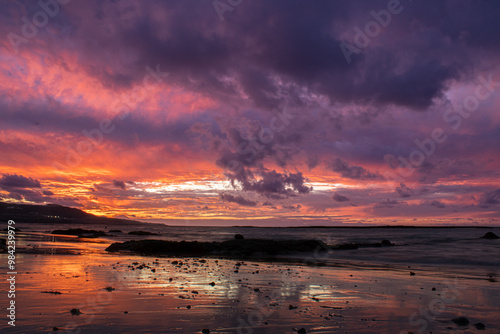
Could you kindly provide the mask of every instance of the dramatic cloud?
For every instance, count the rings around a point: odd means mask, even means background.
[[[256,206],[257,202],[246,199],[243,196],[239,195],[233,195],[225,193],[220,193],[222,194],[219,194],[220,199],[227,202],[231,202],[236,203],[240,205],[247,206]]]
[[[0,196],[2,191],[6,191],[8,198],[20,201],[24,200],[36,203],[48,202],[52,202],[56,203],[65,200],[61,199],[53,198],[54,193],[52,191],[43,189],[39,180],[21,175],[13,174],[3,174],[0,180]],[[71,204],[75,204],[75,202],[71,200]]]
[[[3,174],[0,180],[0,188],[7,190],[12,189],[36,188],[41,188],[40,181],[29,177],[25,177],[21,175],[14,174],[14,175],[7,174]]]
[[[27,200],[38,203],[43,201],[44,194],[40,190],[41,186],[40,181],[29,177],[25,177],[21,175],[14,174],[12,175],[8,174],[4,174],[0,180],[0,189],[6,191],[9,197],[16,200]]]
[[[413,191],[404,184],[405,183],[400,183],[400,186],[395,188],[398,194],[399,192],[400,197],[406,198],[411,196],[412,192]]]
[[[327,168],[335,172],[339,173],[344,177],[352,179],[371,179],[380,177],[378,174],[372,173],[362,167],[354,165],[342,160],[339,158],[335,158],[334,160],[326,163]]]
[[[332,222],[385,223],[426,216],[426,224],[440,218],[449,223],[473,221],[492,225],[500,217],[498,144],[500,140],[500,71],[499,58],[500,4],[493,1],[401,1],[389,24],[375,33],[366,33],[367,22],[377,22],[371,13],[387,8],[387,1],[245,1],[235,10],[225,12],[222,22],[211,1],[68,1],[34,36],[24,37],[26,20],[43,9],[37,1],[16,0],[0,2],[0,152],[0,195],[3,201],[51,203],[77,205],[94,213],[150,219],[189,219],[270,217],[284,221],[293,216]]]
[[[349,201],[349,198],[346,196],[344,196],[336,192],[333,196],[333,200],[337,202],[344,202]]]
[[[303,207],[299,204],[297,205],[282,205],[283,209],[294,211],[301,211],[299,210]]]
[[[386,199],[388,200],[375,204],[376,209],[377,208],[392,208],[399,207],[403,202],[398,201],[389,199]]]
[[[126,189],[126,187],[125,182],[117,180],[113,180],[113,185],[118,188],[120,188],[124,190]]]
[[[482,208],[488,208],[492,206],[494,206],[500,203],[500,189],[497,189],[493,191],[486,192],[482,194],[478,205]]]
[[[301,194],[308,194],[313,188],[305,185],[305,180],[301,172],[295,173],[279,173],[274,170],[272,171],[260,171],[256,173],[260,178],[255,177],[253,172],[249,170],[242,170],[242,173],[232,174],[228,174],[234,187],[240,186],[245,191],[253,191],[268,197],[273,197],[278,198],[281,196],[287,197],[292,195]]]
[[[438,208],[444,208],[446,207],[445,204],[438,200],[434,200],[432,201],[431,201],[430,205],[435,207]]]

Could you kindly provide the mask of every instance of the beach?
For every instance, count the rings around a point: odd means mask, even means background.
[[[500,327],[500,288],[494,276],[481,275],[481,270],[467,274],[456,270],[418,265],[392,265],[366,261],[346,261],[346,254],[339,259],[334,253],[314,254],[284,257],[270,261],[223,258],[211,256],[201,257],[143,256],[127,253],[111,253],[104,251],[112,241],[113,237],[85,238],[49,234],[40,231],[20,233],[17,259],[16,326],[12,327],[3,322],[1,330],[10,333],[51,332],[82,333],[202,333],[203,329],[215,333],[296,333],[303,329],[308,333],[433,333],[449,332],[472,333],[477,332],[496,333]],[[470,323],[462,327],[451,320],[465,316]],[[6,272],[6,254],[0,254],[2,271]],[[493,275],[498,267],[483,270]],[[153,238],[168,240],[168,236],[160,235]],[[122,240],[141,237],[125,235]],[[283,231],[286,236],[297,232]],[[3,280],[2,291],[8,288]],[[390,252],[399,252],[395,246]]]
[[[500,334],[500,22],[500,1],[463,1],[359,0],[355,1],[219,0],[139,0],[11,0],[0,2],[0,79],[0,310],[0,334],[63,333],[281,334],[340,333],[365,334]]]

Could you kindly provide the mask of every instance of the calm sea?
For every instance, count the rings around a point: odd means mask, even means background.
[[[500,275],[500,240],[487,240],[480,238],[486,233],[491,231],[500,236],[500,228],[397,228],[393,227],[361,228],[274,228],[252,227],[208,227],[186,226],[167,226],[159,224],[148,224],[137,227],[130,226],[122,227],[110,226],[106,229],[102,226],[65,226],[57,225],[58,229],[73,227],[102,230],[121,229],[124,233],[115,233],[115,237],[103,237],[105,245],[112,242],[147,238],[180,241],[221,241],[232,239],[237,232],[246,238],[291,239],[318,239],[330,245],[349,243],[377,243],[384,239],[390,240],[396,247],[362,248],[354,250],[343,250],[331,251],[311,260],[334,266],[361,266],[407,270],[414,268],[447,274],[482,278],[491,276],[492,280]],[[158,233],[159,236],[140,237],[128,235],[127,232],[138,229]],[[45,225],[31,224],[25,226],[28,231],[47,232],[54,228]]]

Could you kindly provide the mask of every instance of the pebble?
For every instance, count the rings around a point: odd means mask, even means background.
[[[458,317],[451,320],[457,325],[460,326],[466,326],[471,322],[465,317]]]

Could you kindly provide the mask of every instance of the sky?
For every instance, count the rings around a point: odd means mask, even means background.
[[[266,0],[146,1],[11,0],[0,2],[0,200],[8,202],[67,205],[95,214],[171,224],[291,226],[299,225],[500,225],[500,65],[500,4],[493,1],[322,1]]]

